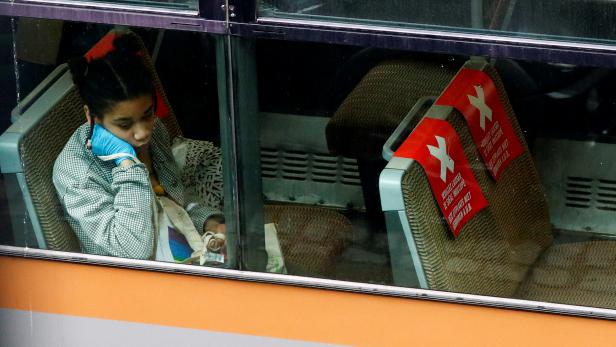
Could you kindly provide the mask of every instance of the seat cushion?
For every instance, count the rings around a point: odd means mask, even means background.
[[[334,270],[334,264],[338,255],[342,252],[350,237],[352,228],[351,224],[347,218],[333,210],[315,207],[305,206],[279,205],[265,205],[265,223],[277,223],[278,235],[288,273],[293,275],[316,276],[326,276]]]
[[[569,304],[616,309],[616,241],[610,240],[591,241],[562,244],[556,244],[546,250],[535,265],[529,276],[520,287],[516,296],[523,299]]]

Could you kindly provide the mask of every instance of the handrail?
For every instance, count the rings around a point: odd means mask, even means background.
[[[400,137],[404,134],[408,127],[410,123],[415,117],[420,110],[428,103],[434,103],[437,97],[431,96],[427,97],[423,97],[418,100],[413,107],[399,124],[387,140],[383,146],[382,157],[387,161],[391,160],[392,157],[395,150],[394,146],[399,143]]]

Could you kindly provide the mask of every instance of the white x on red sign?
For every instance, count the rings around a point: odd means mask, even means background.
[[[431,155],[437,158],[441,163],[440,177],[443,182],[446,182],[447,174],[447,170],[454,172],[454,162],[452,158],[447,154],[447,146],[444,138],[440,136],[435,136],[437,141],[438,147],[427,145],[429,151]]]
[[[485,119],[492,121],[492,111],[490,107],[485,103],[485,97],[483,88],[479,85],[474,87],[478,97],[471,95],[467,95],[469,100],[472,105],[480,111],[480,125],[481,129],[485,131]]]

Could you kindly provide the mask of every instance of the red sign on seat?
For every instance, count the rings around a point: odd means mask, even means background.
[[[424,117],[411,134],[403,143],[394,154],[394,156],[414,159],[422,166],[426,173],[433,193],[444,216],[454,236],[458,236],[461,229],[474,215],[488,205],[487,201],[482,192],[471,170],[467,159],[463,151],[459,137],[451,125],[447,121]]]
[[[485,72],[462,68],[436,102],[437,105],[453,106],[462,113],[467,122],[471,134],[488,170],[493,178],[497,181],[510,162],[522,154],[524,150],[508,118],[493,81]]]

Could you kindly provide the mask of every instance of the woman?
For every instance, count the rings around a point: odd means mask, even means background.
[[[196,251],[202,251],[204,242],[215,248],[221,247],[224,242],[225,225],[222,213],[215,209],[207,207],[192,194],[187,194],[182,184],[171,152],[169,136],[164,126],[154,115],[155,90],[149,73],[137,53],[138,47],[127,34],[114,39],[114,49],[104,57],[87,62],[84,57],[69,62],[74,81],[84,102],[84,111],[87,122],[75,131],[56,160],[53,173],[53,181],[69,222],[79,238],[83,252],[87,253],[141,259],[153,259],[167,261],[183,261]],[[201,240],[200,234],[207,234],[208,240]]]

